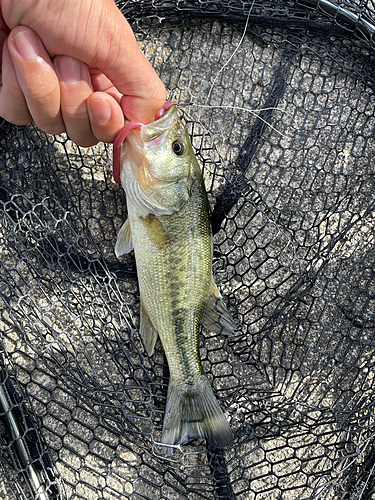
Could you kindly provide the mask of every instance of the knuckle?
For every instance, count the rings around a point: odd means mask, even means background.
[[[60,125],[49,125],[45,126],[39,127],[40,129],[49,134],[53,135],[57,135],[61,134],[66,131],[65,127]]]
[[[94,137],[90,139],[80,139],[76,141],[74,141],[78,146],[87,148],[96,145],[99,141]]]
[[[47,111],[50,109],[56,108],[59,103],[59,97],[58,87],[47,83],[48,84],[35,86],[35,87],[30,89],[29,94],[30,99],[35,102]]]
[[[64,117],[64,119],[67,119],[73,121],[77,123],[87,122],[87,124],[89,123],[88,118],[88,114],[86,105],[81,106],[73,105],[74,104],[70,105],[63,104],[61,108],[62,113]]]
[[[12,109],[9,107],[6,109],[2,109],[0,106],[0,116],[10,123],[15,124],[13,125],[21,126],[26,125],[32,122],[32,118],[27,110],[23,111]]]
[[[47,133],[53,135],[58,135],[66,131],[65,126],[60,116],[60,115],[52,119],[48,116],[42,115],[44,116],[40,116],[34,117],[34,121],[38,128]]]
[[[24,126],[29,124],[32,123],[32,119],[19,119],[18,117],[14,117],[6,118],[5,116],[5,120],[17,126]]]
[[[70,139],[76,144],[81,147],[85,147],[85,148],[93,146],[98,143],[98,140],[92,132],[90,126],[86,127],[77,127],[77,124],[67,123],[67,133]]]

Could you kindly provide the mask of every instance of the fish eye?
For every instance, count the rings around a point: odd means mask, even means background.
[[[178,140],[177,140],[173,142],[172,147],[173,152],[177,155],[180,156],[184,153],[185,149],[185,147],[182,141]]]

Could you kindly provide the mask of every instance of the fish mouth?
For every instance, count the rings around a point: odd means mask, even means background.
[[[121,170],[121,147],[130,132],[134,130],[140,130],[140,138],[143,143],[148,143],[148,148],[159,147],[163,141],[161,136],[170,129],[175,119],[175,116],[177,112],[177,103],[173,102],[166,102],[155,115],[155,120],[149,124],[145,124],[137,121],[130,121],[120,130],[115,139],[113,145],[113,175],[116,183],[121,184],[121,180],[120,176]]]

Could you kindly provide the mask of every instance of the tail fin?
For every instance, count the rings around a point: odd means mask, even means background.
[[[165,444],[184,444],[195,438],[206,438],[209,444],[212,446],[220,448],[231,446],[233,442],[233,438],[231,430],[222,410],[217,401],[209,381],[205,375],[201,375],[191,383],[179,383],[171,382],[168,389],[168,394],[162,434],[162,442]],[[163,450],[167,455],[173,454],[173,449],[169,447],[164,447]]]

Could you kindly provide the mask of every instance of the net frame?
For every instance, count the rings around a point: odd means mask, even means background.
[[[139,41],[168,86],[172,99],[178,99],[203,168],[211,205],[215,247],[214,272],[229,307],[241,326],[232,339],[202,331],[201,356],[216,391],[229,416],[237,440],[234,449],[225,453],[193,443],[166,461],[159,446],[168,375],[161,346],[152,359],[147,358],[137,332],[137,307],[135,269],[131,257],[118,263],[111,254],[114,234],[125,213],[124,195],[112,185],[109,149],[102,145],[87,154],[62,137],[50,138],[33,127],[23,128],[1,125],[3,160],[1,196],[5,236],[0,259],[5,278],[1,287],[4,364],[24,389],[20,397],[35,408],[34,421],[56,459],[56,476],[63,475],[69,498],[207,498],[371,498],[373,485],[373,388],[372,383],[373,321],[373,176],[370,159],[373,155],[373,63],[372,2],[204,2],[118,2],[134,25]],[[208,69],[202,65],[192,71],[185,89],[183,57],[193,69],[197,50],[206,51],[210,39],[230,38],[230,45]],[[261,102],[260,112],[236,115],[236,100],[247,91],[247,102]],[[245,50],[256,55],[239,91],[233,73],[246,68]],[[7,480],[19,484],[22,473],[5,473]],[[241,42],[249,11],[252,19]],[[314,137],[314,127],[326,132]],[[162,53],[172,47],[170,60]],[[327,87],[319,81],[322,71]]]

